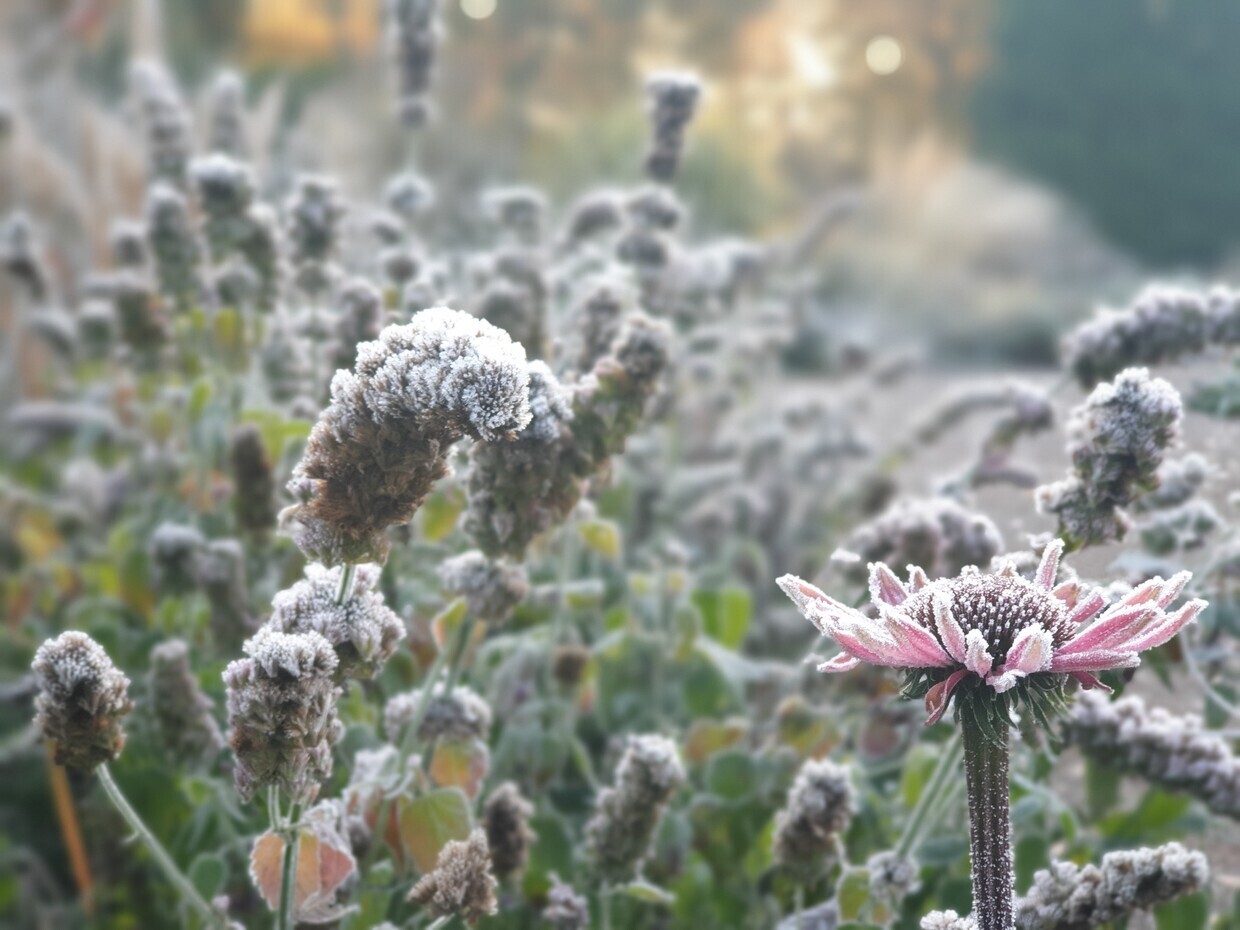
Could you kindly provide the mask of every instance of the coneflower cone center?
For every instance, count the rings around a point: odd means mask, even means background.
[[[1015,637],[1023,630],[1037,623],[1050,633],[1056,650],[1070,639],[1074,631],[1064,602],[1050,592],[1018,576],[972,574],[938,581],[910,597],[900,609],[916,622],[937,635],[933,608],[935,592],[947,593],[954,617],[966,635],[972,630],[979,630],[985,638],[989,651],[997,666],[1004,662]]]

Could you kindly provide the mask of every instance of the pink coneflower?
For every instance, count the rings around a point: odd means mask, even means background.
[[[1109,607],[1102,594],[1076,582],[1054,583],[1064,543],[1056,538],[1045,549],[1033,581],[1019,576],[1013,563],[988,576],[969,566],[959,576],[931,582],[921,568],[910,566],[908,583],[904,583],[882,562],[870,564],[870,593],[879,616],[875,620],[832,598],[800,578],[787,574],[777,581],[802,612],[822,633],[835,639],[844,652],[819,666],[821,672],[849,671],[863,662],[908,669],[951,670],[926,693],[927,725],[939,721],[956,686],[972,673],[998,693],[1008,692],[1031,674],[1067,674],[1088,688],[1101,686],[1095,672],[1139,665],[1139,652],[1164,644],[1203,610],[1207,603],[1196,598],[1172,614],[1166,611],[1192,575],[1185,570],[1166,580],[1155,576]]]

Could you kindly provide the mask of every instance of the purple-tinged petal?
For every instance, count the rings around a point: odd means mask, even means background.
[[[915,658],[920,656],[920,663],[927,667],[940,667],[954,664],[954,660],[944,649],[934,635],[895,609],[880,604],[880,614],[889,634],[904,647],[904,654]]]
[[[854,669],[863,663],[859,659],[846,653],[840,653],[831,659],[819,664],[817,670],[824,673],[835,673],[849,671]]]
[[[1084,590],[1082,584],[1078,581],[1073,580],[1063,582],[1057,585],[1052,591],[1052,595],[1056,598],[1064,602],[1065,606],[1070,610],[1076,606]],[[1105,605],[1105,600],[1101,602]]]
[[[1060,559],[1064,549],[1064,542],[1060,539],[1053,539],[1044,549],[1034,580],[1036,585],[1048,591],[1053,589]]]
[[[1030,674],[1044,670],[1051,662],[1054,650],[1052,634],[1038,622],[1022,630],[1014,639],[1004,663],[1003,671],[1018,671],[1024,674]]]
[[[1115,608],[1147,604],[1151,602],[1157,602],[1166,583],[1160,576],[1156,576],[1139,585],[1114,605]]]
[[[906,567],[909,575],[908,589],[910,593],[916,593],[930,585],[930,580],[927,574],[920,566],[910,565]]]
[[[829,619],[840,611],[852,611],[847,606],[831,598],[815,586],[798,577],[788,574],[777,579],[777,584],[794,603],[805,618],[826,635],[830,635],[830,624]]]
[[[1083,690],[1099,689],[1111,694],[1114,690],[1102,682],[1096,677],[1088,672],[1082,671],[1077,671],[1069,674],[1081,685]]]
[[[964,663],[966,659],[967,649],[965,632],[955,618],[946,595],[937,591],[931,595],[933,612],[937,633],[948,654],[957,662]]]
[[[1148,621],[1162,614],[1156,607],[1139,604],[1130,606],[1111,608],[1091,625],[1080,631],[1058,650],[1062,654],[1072,654],[1092,650],[1116,647],[1142,629]]]
[[[859,659],[877,665],[892,665],[891,657],[898,655],[899,649],[897,644],[871,621],[864,622],[842,621],[835,624],[831,634],[845,651]]]
[[[925,706],[929,715],[923,726],[932,726],[940,720],[948,706],[951,695],[957,685],[969,672],[965,669],[959,669],[954,672],[946,679],[932,686],[925,696]]]
[[[1163,645],[1179,633],[1184,626],[1195,621],[1197,617],[1208,605],[1206,601],[1195,598],[1175,613],[1166,617],[1164,621],[1146,630],[1140,635],[1124,643],[1122,648],[1135,652],[1139,652]]]
[[[1070,655],[1056,654],[1047,670],[1053,672],[1091,672],[1111,669],[1135,667],[1141,663],[1136,653],[1107,650],[1094,650],[1094,651]]]
[[[1165,609],[1174,602],[1192,576],[1191,571],[1181,571],[1165,582],[1158,598],[1159,607]]]
[[[888,566],[881,562],[875,562],[869,564],[869,586],[871,597],[874,603],[879,604],[883,603],[893,606],[898,606],[904,602],[908,595],[901,581]]]
[[[985,638],[979,630],[974,629],[969,631],[966,637],[966,650],[965,665],[968,670],[983,678],[992,671],[994,660],[988,650]]]
[[[1080,625],[1093,617],[1106,607],[1106,599],[1099,591],[1091,591],[1085,599],[1078,602],[1072,607],[1068,616],[1068,623],[1075,625]]]

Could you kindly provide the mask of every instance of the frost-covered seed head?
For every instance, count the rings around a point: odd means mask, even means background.
[[[920,930],[977,930],[977,924],[974,918],[969,915],[962,916],[952,909],[943,911],[933,911],[924,916],[920,922]]]
[[[130,72],[131,93],[136,101],[145,134],[148,176],[153,180],[163,180],[181,188],[185,185],[187,169],[192,149],[189,114],[174,82],[163,66],[149,59],[134,64]]]
[[[667,182],[673,179],[676,173],[684,143],[684,131],[695,114],[702,90],[701,82],[695,75],[670,72],[653,74],[645,81],[649,116],[653,130],[652,144],[646,159],[645,167],[647,175],[656,181]]]
[[[207,150],[224,154],[237,159],[245,159],[249,152],[246,128],[245,86],[242,77],[235,71],[225,70],[218,73],[214,78],[209,92],[207,122]]]
[[[866,861],[866,868],[869,874],[871,892],[879,899],[894,903],[900,902],[918,888],[918,867],[913,861],[893,851],[883,851],[873,855]]]
[[[522,795],[516,784],[512,782],[504,782],[493,790],[486,799],[483,810],[483,822],[491,858],[493,874],[501,881],[524,871],[528,861],[530,847],[537,837],[528,824],[535,811],[534,805]]]
[[[162,523],[152,532],[148,547],[154,573],[155,586],[163,593],[171,595],[186,594],[197,586],[198,559],[207,540],[196,527],[180,524]]]
[[[785,807],[775,815],[774,855],[777,862],[786,867],[808,874],[820,872],[826,861],[834,858],[838,844],[838,834],[846,830],[854,811],[854,795],[848,770],[828,760],[810,760],[803,765],[790,790]]]
[[[424,744],[443,739],[454,741],[485,740],[491,728],[492,716],[490,705],[478,694],[466,686],[455,686],[450,695],[445,695],[443,683],[436,685],[425,715],[417,731],[417,739]],[[384,708],[384,728],[389,740],[400,744],[406,727],[411,723],[422,700],[423,689],[415,689],[390,698]]]
[[[378,585],[381,573],[379,566],[365,564],[356,566],[352,590],[343,603],[337,603],[344,567],[329,568],[311,562],[304,571],[306,577],[273,597],[271,618],[266,622],[270,628],[286,633],[318,632],[333,646],[339,661],[336,671],[338,680],[374,678],[394,653],[406,633],[402,621],[386,604]]]
[[[1175,715],[1161,707],[1147,708],[1139,696],[1127,696],[1112,702],[1102,695],[1087,692],[1079,695],[1065,724],[1065,735],[1086,755],[1109,767],[1139,775],[1169,790],[1186,792],[1200,799],[1215,813],[1240,821],[1240,759],[1232,751],[1227,741],[1207,730],[1197,715]]]
[[[491,863],[485,832],[480,828],[474,830],[466,841],[448,841],[440,852],[435,869],[423,877],[412,889],[408,900],[423,907],[432,918],[457,915],[472,927],[480,918],[498,912],[498,903],[494,894],[498,884],[490,871]]]
[[[213,704],[202,688],[189,663],[189,647],[183,639],[171,639],[157,645],[150,654],[150,669],[148,681],[150,706],[161,742],[171,761],[180,766],[195,767],[210,763],[224,747],[225,742],[213,713]]]
[[[1098,544],[1122,539],[1130,522],[1122,511],[1141,493],[1156,488],[1157,473],[1165,452],[1178,438],[1183,409],[1179,394],[1167,381],[1151,377],[1146,369],[1127,369],[1112,382],[1098,385],[1081,406],[1074,409],[1069,426],[1072,469],[1066,479],[1037,489],[1039,509],[1059,516],[1061,536],[1074,545]]]
[[[244,532],[259,538],[266,537],[274,528],[276,519],[274,475],[261,432],[255,424],[243,424],[234,431],[231,442],[230,459],[233,482],[233,512],[238,525]]]
[[[284,633],[264,627],[242,646],[247,657],[230,663],[224,672],[232,747],[235,755],[234,780],[239,794],[247,801],[264,786],[277,785],[293,798],[310,801],[317,792],[319,783],[331,774],[332,748],[344,731],[337,717],[336,706],[340,691],[335,682],[338,659],[330,643],[316,632]]]
[[[54,742],[56,763],[78,771],[88,771],[117,757],[126,742],[121,722],[133,707],[128,695],[129,679],[115,667],[104,649],[86,633],[67,630],[54,639],[47,640],[36,652],[31,667],[39,686],[39,692],[35,699],[35,722],[45,739]]]
[[[921,566],[931,577],[955,575],[966,565],[985,565],[1002,550],[1003,542],[997,526],[985,515],[968,510],[949,497],[900,499],[882,513],[854,530],[842,548],[857,554],[860,558],[850,573],[857,580],[865,580],[867,563],[877,561],[901,567],[911,564]]]
[[[411,128],[421,126],[428,118],[430,110],[428,96],[436,52],[442,33],[437,14],[438,6],[437,0],[387,0],[387,40],[395,71],[397,95],[397,111],[403,122]]]
[[[1055,861],[1050,869],[1037,871],[1028,893],[1017,900],[1014,914],[1016,926],[1022,930],[1074,930],[1098,926],[1124,919],[1133,913],[1199,890],[1209,882],[1207,858],[1200,852],[1188,850],[1178,842],[1172,842],[1159,847],[1107,853],[1098,866]]]
[[[685,774],[674,743],[662,736],[642,735],[631,738],[616,770],[614,786],[598,792],[594,814],[585,827],[586,854],[598,879],[610,883],[630,881],[648,850],[664,808],[685,780]]]
[[[198,555],[195,572],[198,583],[210,606],[210,624],[217,643],[238,644],[253,632],[254,622],[250,608],[246,569],[247,556],[244,548],[238,540],[228,538],[209,541]]]
[[[528,374],[523,349],[496,327],[444,306],[417,313],[409,324],[387,326],[377,340],[358,344],[355,372],[339,370],[332,382],[332,401],[315,426],[288,489],[302,501],[283,516],[306,556],[328,564],[384,560],[387,549],[384,528],[408,521],[439,478],[448,472],[448,447],[463,436],[489,441],[507,438],[529,424]]]
[[[303,175],[298,178],[293,192],[286,205],[286,211],[291,261],[297,265],[312,262],[324,263],[330,260],[335,252],[340,222],[346,211],[334,179],[319,175]]]
[[[412,221],[433,206],[435,198],[433,187],[427,180],[413,173],[402,173],[391,178],[384,189],[384,201],[390,210],[408,222]]]
[[[179,311],[188,310],[197,296],[201,287],[197,267],[202,251],[192,226],[185,197],[178,189],[161,181],[150,188],[147,195],[146,210],[148,243],[161,289],[173,298]]]
[[[560,881],[559,877],[553,873],[550,878],[552,883],[547,893],[545,906],[540,916],[552,925],[552,930],[589,930],[590,922],[588,903],[586,898],[576,893],[571,886]]]
[[[115,265],[121,267],[140,269],[146,264],[145,229],[141,223],[129,220],[118,220],[113,223],[109,231],[109,245]]]
[[[506,620],[513,608],[525,598],[530,590],[524,565],[490,559],[478,550],[470,550],[443,561],[438,568],[438,574],[446,594],[466,597],[470,613],[489,624]]]

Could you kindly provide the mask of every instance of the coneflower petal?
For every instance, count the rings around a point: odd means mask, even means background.
[[[965,632],[955,618],[947,597],[936,591],[933,595],[933,607],[936,630],[943,645],[952,659],[963,664],[966,659],[967,649]]]
[[[986,639],[979,630],[975,629],[969,631],[966,637],[966,652],[965,665],[967,669],[980,677],[984,677],[992,671],[994,661],[987,647]]]
[[[1208,605],[1204,600],[1196,599],[1187,604],[1174,614],[1167,616],[1164,621],[1143,631],[1140,635],[1123,643],[1123,649],[1139,652],[1163,645],[1176,635],[1184,626],[1195,621],[1197,617]]]
[[[924,725],[928,727],[938,722],[943,715],[948,705],[952,693],[960,681],[969,673],[967,669],[959,669],[951,674],[948,678],[932,686],[925,696],[925,706],[929,715]]]
[[[883,603],[893,606],[898,606],[906,600],[908,595],[903,585],[898,578],[887,565],[881,562],[876,562],[869,565],[869,588],[872,600],[877,604]]]
[[[1069,655],[1056,654],[1047,670],[1051,672],[1093,672],[1111,669],[1136,667],[1141,662],[1135,653],[1110,650],[1095,650],[1088,652]]]
[[[904,654],[909,657],[920,660],[919,664],[923,664],[928,667],[939,667],[953,664],[954,660],[944,649],[934,635],[894,609],[880,604],[880,615],[887,627],[887,631],[904,647]]]
[[[1060,654],[1070,654],[1099,649],[1111,648],[1131,637],[1150,620],[1161,615],[1161,611],[1146,604],[1139,604],[1110,609],[1091,625],[1080,631],[1058,650]]]
[[[1034,580],[1035,584],[1044,589],[1049,591],[1053,589],[1060,559],[1064,549],[1064,542],[1059,539],[1053,539],[1044,549]]]

